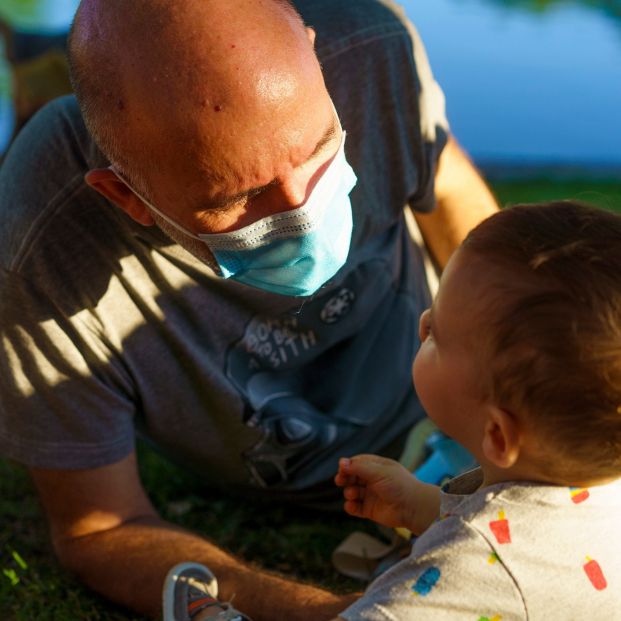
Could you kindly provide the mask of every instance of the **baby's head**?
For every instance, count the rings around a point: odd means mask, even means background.
[[[572,202],[510,207],[490,217],[472,231],[449,263],[431,312],[421,318],[422,345],[414,367],[415,381],[422,403],[439,426],[469,447],[484,464],[559,483],[596,482],[621,476],[621,216]]]

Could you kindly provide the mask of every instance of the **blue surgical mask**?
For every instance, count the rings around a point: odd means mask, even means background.
[[[184,234],[204,242],[216,259],[222,276],[256,288],[287,296],[310,296],[338,272],[348,257],[353,225],[351,204],[349,195],[357,181],[356,175],[346,159],[344,151],[345,131],[343,139],[336,155],[303,205],[295,209],[265,217],[245,227],[231,232],[216,234],[194,234],[157,209],[137,193],[147,206]]]

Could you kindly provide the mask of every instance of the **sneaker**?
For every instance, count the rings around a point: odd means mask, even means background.
[[[172,568],[165,579],[163,591],[163,621],[191,621],[202,611],[211,607],[218,607],[221,612],[210,618],[214,621],[252,621],[248,617],[236,610],[228,602],[221,602],[217,600],[218,590],[217,580],[213,574],[208,568],[201,564],[188,562],[179,564]]]

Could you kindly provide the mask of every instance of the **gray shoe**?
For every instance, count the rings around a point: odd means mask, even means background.
[[[217,607],[222,610],[213,617],[213,621],[252,621],[248,617],[236,610],[228,603],[217,601],[218,589],[217,580],[210,570],[203,565],[196,563],[181,563],[172,568],[166,577],[163,590],[163,621],[192,621],[199,612],[211,607]]]

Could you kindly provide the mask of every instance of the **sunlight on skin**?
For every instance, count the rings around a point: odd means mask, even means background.
[[[259,75],[255,86],[257,95],[265,102],[272,102],[276,103],[293,98],[298,87],[296,80],[292,78],[291,74],[284,73],[277,73],[273,71],[265,71]]]

